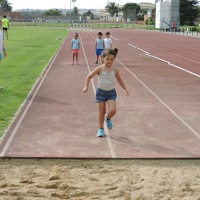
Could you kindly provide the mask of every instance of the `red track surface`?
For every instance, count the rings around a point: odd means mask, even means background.
[[[105,138],[96,138],[97,125],[97,111],[92,83],[88,94],[81,93],[88,70],[94,70],[95,64],[94,38],[96,38],[97,30],[80,32],[80,37],[82,41],[82,46],[79,59],[80,65],[71,66],[70,42],[73,36],[73,31],[69,34],[58,53],[50,63],[40,80],[36,85],[24,106],[5,136],[0,148],[1,157],[78,158],[200,158],[200,114],[200,56],[199,39],[187,37],[154,32],[119,30],[111,29],[112,37],[119,39],[114,41],[114,45],[120,49],[115,65],[119,70],[130,92],[130,97],[126,97],[121,88],[117,85],[118,96],[117,103],[118,112],[113,119],[114,128],[107,132]],[[128,43],[147,51],[153,55],[166,60],[192,73],[183,71],[146,55],[142,52],[128,45]],[[97,81],[95,77],[94,82],[95,86]]]

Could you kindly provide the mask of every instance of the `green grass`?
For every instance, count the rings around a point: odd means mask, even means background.
[[[11,120],[14,116],[19,107],[27,96],[32,87],[48,62],[60,45],[68,33],[65,28],[37,27],[12,27],[9,31],[9,40],[5,40],[5,45],[7,53],[7,57],[2,60],[0,64],[0,87],[4,87],[0,91],[0,137],[4,133],[4,129],[8,126]],[[63,39],[58,40],[59,36]]]

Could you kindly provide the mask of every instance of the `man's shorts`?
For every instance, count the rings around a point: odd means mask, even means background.
[[[8,30],[8,28],[4,27],[3,26],[3,30]]]
[[[97,56],[101,56],[103,51],[103,49],[96,49],[96,54]]]
[[[2,53],[0,53],[0,62],[2,59]]]
[[[78,49],[73,49],[72,52],[74,54],[78,54]]]
[[[107,91],[103,90],[99,88],[96,90],[96,101],[97,103],[101,102],[105,102],[109,100],[116,100],[117,94],[115,89],[114,89]]]

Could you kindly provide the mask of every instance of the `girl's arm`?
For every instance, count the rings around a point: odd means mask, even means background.
[[[78,45],[78,51],[80,48],[80,39]]]
[[[101,66],[96,68],[86,77],[85,84],[85,86],[82,91],[86,93],[88,90],[88,88],[90,81],[93,77],[101,72]]]
[[[121,77],[120,78],[119,70],[117,69],[115,69],[115,75],[117,80],[120,85],[125,91],[127,96],[129,96],[129,94],[128,90],[127,90],[125,85]]]

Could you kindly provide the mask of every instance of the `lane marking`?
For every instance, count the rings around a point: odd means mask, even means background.
[[[164,62],[173,67],[183,71],[190,74],[195,76],[199,78],[200,78],[200,75],[185,69],[174,64],[168,61],[163,59],[156,56],[154,56],[150,53],[140,48],[129,43],[126,44],[128,45],[140,51],[141,51],[146,55],[160,61]],[[113,37],[113,39],[117,40],[118,41],[122,41],[118,39]],[[172,54],[177,56],[180,57],[184,58],[181,56],[179,56],[175,54]],[[188,59],[186,59],[194,62],[197,62],[189,59]],[[197,63],[199,63],[198,61]]]
[[[120,61],[117,59],[116,59],[130,74],[144,86],[158,101],[162,103],[160,104],[163,104],[174,116],[183,124],[196,136],[200,139],[200,136],[197,131],[196,131],[188,124],[172,109],[159,97],[146,85],[130,70]]]
[[[20,118],[12,132],[7,142],[2,150],[0,154],[0,157],[4,157],[14,138],[18,130],[26,115],[35,98],[45,79],[55,60],[56,59],[58,54],[63,46],[65,42],[68,37],[69,33],[67,36],[60,47],[56,50],[56,52],[52,57],[41,74],[42,77],[41,82],[40,79],[39,77],[38,79],[34,85],[32,89],[28,95],[23,105],[27,102],[28,102],[28,97],[30,97],[31,93],[35,88],[38,83],[40,81],[39,85],[38,86],[35,91],[26,108]],[[43,75],[43,73],[46,69],[46,71]],[[19,114],[20,111],[16,112]],[[16,117],[13,119],[16,119],[17,115]],[[13,121],[14,123],[14,120]],[[11,125],[10,126],[11,128]]]
[[[200,75],[199,75],[195,73],[180,67],[172,63],[161,59],[155,56],[151,55],[146,55],[153,58],[154,58],[158,60],[162,60],[160,61],[165,62],[167,63],[171,66],[175,68],[176,68],[188,73],[197,77],[200,78]]]
[[[113,158],[117,158],[114,149],[111,138],[109,131],[104,122],[104,128],[106,135],[107,142],[110,150],[111,156]],[[80,37],[82,47],[86,62],[89,73],[91,72],[90,68],[86,54],[83,44],[80,33],[79,35],[79,39]],[[96,90],[95,86],[94,81],[95,80],[91,79],[93,89],[94,95],[96,94]],[[91,34],[90,35],[94,38]]]
[[[197,55],[199,55],[198,53],[192,52],[188,50],[184,50],[180,47],[184,47],[184,45],[181,45],[176,43],[174,47],[173,47],[169,45],[174,43],[170,40],[168,39],[163,42],[165,43],[160,44],[159,42],[159,45],[167,47],[178,50],[179,51],[181,51]],[[151,43],[152,44],[156,44],[154,43],[158,41],[150,41],[148,37],[146,35],[142,35],[140,38],[142,37],[145,43],[145,41],[147,41]],[[190,49],[199,51],[200,49],[198,49],[191,47],[187,46],[187,48],[191,48]],[[136,36],[134,37],[138,39],[140,37]],[[156,32],[156,31],[153,33],[159,33],[161,32]],[[178,42],[181,41],[183,40],[178,40]],[[179,36],[177,33],[176,36]],[[179,47],[176,47],[177,46]]]

